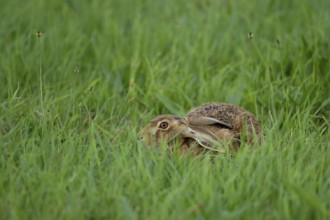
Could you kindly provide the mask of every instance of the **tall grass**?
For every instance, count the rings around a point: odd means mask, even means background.
[[[330,30],[330,2],[326,0],[258,1],[196,1],[121,0],[101,1],[24,1],[0,1],[0,46],[0,219],[330,219],[330,213],[330,82],[329,42]],[[165,146],[155,149],[145,148],[136,139],[137,132],[153,116],[161,113],[184,114],[192,107],[208,101],[228,102],[240,105],[254,113],[261,122],[265,139],[259,148],[244,147],[234,156],[218,155],[211,164],[211,155],[167,155]],[[38,29],[44,34],[39,39],[34,34]],[[247,36],[250,31],[254,38]]]

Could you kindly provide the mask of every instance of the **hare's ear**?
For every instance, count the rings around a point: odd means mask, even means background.
[[[214,125],[219,125],[227,128],[232,129],[232,126],[229,124],[220,120],[214,118],[203,116],[198,116],[200,117],[193,118],[189,118],[189,124],[193,126],[197,126]]]
[[[223,145],[218,141],[216,136],[210,131],[207,130],[200,127],[193,127],[195,128],[188,127],[188,129],[187,129],[181,133],[183,137],[188,138],[194,139],[198,144],[204,148],[214,151],[220,152],[223,153],[225,152],[225,149]]]

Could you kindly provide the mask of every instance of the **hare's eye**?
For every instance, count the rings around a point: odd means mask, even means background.
[[[168,123],[166,122],[162,122],[159,124],[159,128],[164,129],[166,129],[168,127]]]

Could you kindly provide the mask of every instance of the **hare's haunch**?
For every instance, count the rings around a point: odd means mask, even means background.
[[[242,141],[248,143],[259,143],[261,140],[262,133],[258,122],[254,115],[241,107],[235,105],[224,103],[218,103],[214,102],[205,104],[192,109],[183,117],[172,115],[159,115],[154,118],[140,131],[139,135],[145,144],[149,146],[159,145],[160,142],[165,142],[172,147],[176,143],[180,148],[182,150],[193,149],[199,152],[202,148],[214,151],[222,152],[226,152],[227,149],[237,149]]]

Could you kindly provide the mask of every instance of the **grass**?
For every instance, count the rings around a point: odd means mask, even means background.
[[[0,24],[0,133],[0,219],[330,219],[330,59],[329,37],[330,33],[330,5],[328,0],[256,1],[176,1],[121,0],[103,1],[68,0],[64,1],[27,1],[23,4],[17,0],[0,2],[1,19]],[[154,149],[144,148],[136,139],[137,132],[154,115],[164,113],[183,115],[192,107],[210,101],[228,102],[240,105],[254,113],[261,122],[264,133],[264,141],[258,149],[245,146],[233,157],[218,155],[214,163],[210,163],[209,156],[167,155],[164,148]],[[34,34],[39,30],[43,33],[39,39]],[[253,33],[253,39],[248,39],[248,32]]]

